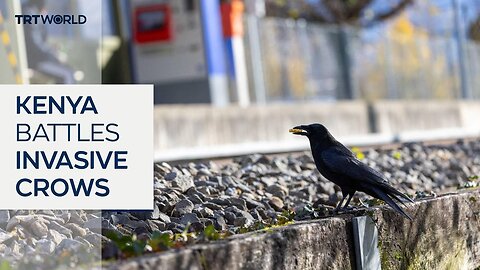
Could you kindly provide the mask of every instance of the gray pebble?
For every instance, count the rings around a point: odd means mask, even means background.
[[[6,226],[8,222],[10,219],[10,214],[8,210],[0,210],[0,228],[6,228]]]
[[[187,191],[190,188],[194,186],[194,183],[193,178],[194,177],[181,175],[182,176],[177,176],[172,182],[172,187],[174,187],[179,188],[179,189],[182,193]]]
[[[282,198],[284,198],[288,193],[288,189],[285,187],[278,184],[272,184],[274,185],[267,186],[266,191],[277,197]]]
[[[214,225],[215,229],[222,231],[226,230],[228,228],[227,224],[225,220],[222,216],[221,216],[214,218]]]
[[[190,200],[186,199],[179,201],[175,206],[173,213],[174,216],[179,217],[185,214],[190,213],[191,213],[194,207],[194,205]]]
[[[40,239],[40,240],[36,242],[35,250],[36,249],[39,253],[46,254],[52,254],[55,249],[56,245],[53,241],[46,239]]]
[[[165,177],[164,175],[165,180],[169,181],[173,180],[177,177],[177,173],[175,172],[170,172],[166,174],[165,173]]]
[[[279,198],[274,196],[269,200],[270,207],[271,206],[277,211],[281,211],[284,206],[284,205],[283,201]]]

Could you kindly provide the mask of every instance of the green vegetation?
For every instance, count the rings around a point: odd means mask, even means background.
[[[146,244],[144,241],[138,240],[136,235],[126,236],[121,236],[115,233],[108,233],[106,236],[115,243],[124,256],[125,257],[130,257],[143,254],[146,246]]]
[[[14,269],[10,266],[9,262],[5,261],[1,261],[0,264],[0,270],[11,270]]]
[[[456,188],[459,189],[470,189],[480,187],[479,176],[477,175],[472,176],[468,177],[468,181],[464,182],[466,183],[461,184]]]
[[[365,158],[365,156],[363,152],[357,147],[353,147],[352,149],[351,147],[351,150],[355,155],[357,158],[357,159],[361,160]]]
[[[393,158],[398,159],[396,160],[401,160],[402,156],[402,154],[398,151],[394,151],[392,154]]]
[[[384,205],[385,203],[385,202],[379,199],[375,198],[370,198],[372,199],[369,199],[363,202],[368,208],[375,206]]]
[[[189,232],[190,226],[187,226],[183,232],[175,234],[164,233],[157,231],[153,232],[149,239],[139,239],[137,235],[120,235],[117,233],[109,233],[106,235],[117,247],[121,253],[121,258],[128,258],[154,252],[160,252],[168,250],[181,248],[191,244],[204,243],[225,239],[233,234],[228,231],[217,231],[213,225],[209,225],[201,232]],[[288,225],[293,224],[296,213],[292,211],[286,210],[275,219],[270,220],[270,222],[262,221],[256,222],[252,225],[248,227],[242,227],[235,233],[242,234],[252,232],[270,232],[276,228]],[[9,268],[1,268],[0,264],[0,270],[9,270]]]

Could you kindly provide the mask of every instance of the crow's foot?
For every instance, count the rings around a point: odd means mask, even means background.
[[[343,207],[342,210],[345,211],[351,211],[356,210],[359,208],[355,206],[345,206],[347,207]]]
[[[353,212],[365,207],[350,206],[346,206],[348,207],[337,208],[333,209],[333,214],[339,214]]]

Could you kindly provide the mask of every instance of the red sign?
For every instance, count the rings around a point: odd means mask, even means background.
[[[173,40],[172,19],[171,10],[168,4],[157,4],[153,5],[137,7],[134,12],[133,25],[134,40],[139,44],[157,42],[167,42]]]

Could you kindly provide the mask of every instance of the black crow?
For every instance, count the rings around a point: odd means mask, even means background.
[[[288,131],[294,134],[306,136],[310,142],[311,149],[316,166],[320,173],[326,178],[340,187],[343,197],[337,207],[337,211],[348,196],[344,209],[348,206],[352,198],[356,191],[361,191],[376,198],[384,201],[395,210],[406,217],[411,220],[411,218],[394,200],[404,204],[401,199],[413,202],[409,197],[390,186],[384,176],[380,173],[358,160],[354,154],[346,147],[335,139],[323,125],[319,124],[313,124],[309,125],[299,125]]]

